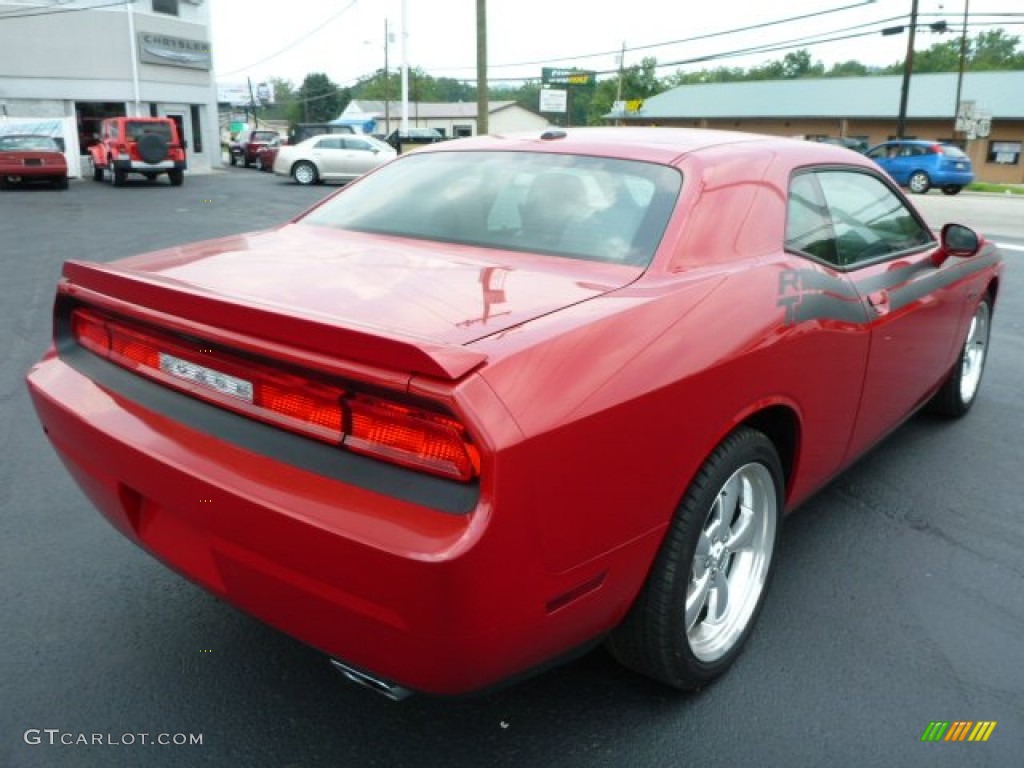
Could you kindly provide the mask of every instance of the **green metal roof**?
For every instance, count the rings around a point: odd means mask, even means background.
[[[874,76],[867,77],[826,78],[684,85],[646,99],[640,113],[626,117],[634,120],[724,118],[892,118],[899,110],[902,76]],[[961,99],[976,101],[976,109],[990,112],[993,119],[1024,119],[1024,70],[964,73]],[[957,73],[916,74],[911,78],[907,112],[908,119],[946,118],[955,115]]]

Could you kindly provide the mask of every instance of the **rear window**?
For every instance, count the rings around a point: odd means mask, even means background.
[[[60,148],[54,139],[46,136],[26,135],[10,135],[0,137],[0,151],[46,151],[59,152]]]
[[[953,146],[943,145],[941,147],[941,151],[944,156],[960,160],[964,159],[968,159],[968,157],[960,148]]]
[[[277,132],[267,131],[257,131],[252,134],[251,141],[258,142],[269,142],[278,136]]]
[[[521,152],[466,152],[410,153],[361,180],[303,218],[303,223],[358,231],[511,250],[535,252],[598,261],[646,266],[655,252],[677,199],[683,176],[675,168],[649,163],[605,158]]]
[[[170,124],[165,122],[133,122],[129,121],[126,128],[127,135],[130,140],[138,140],[141,136],[149,134],[159,135],[168,142],[172,142],[171,128]]]

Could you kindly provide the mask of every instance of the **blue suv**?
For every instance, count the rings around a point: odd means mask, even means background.
[[[967,155],[957,147],[932,141],[916,140],[894,140],[870,148],[865,154],[880,166],[899,184],[918,194],[925,194],[934,186],[939,187],[945,195],[955,195],[974,179],[971,161]]]

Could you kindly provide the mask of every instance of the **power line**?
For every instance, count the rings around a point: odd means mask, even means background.
[[[638,46],[628,47],[627,51],[643,50],[698,41],[756,30],[831,14],[873,4],[876,0],[863,0],[861,2],[806,14],[799,15],[732,29],[712,32],[680,39]],[[497,69],[582,60],[620,54],[620,49],[609,51],[533,61],[489,65],[489,69]],[[436,71],[461,71],[472,67],[441,67],[432,69]]]
[[[94,5],[75,7],[52,7],[47,9],[29,10],[13,10],[0,13],[0,21],[4,20],[71,13],[121,6],[125,6],[133,4],[136,0],[115,0],[111,2],[106,2]],[[68,3],[73,0],[67,0]]]
[[[321,31],[326,26],[355,6],[358,0],[351,0],[351,2],[339,11],[323,21],[307,33],[297,38],[292,42],[283,48],[268,56],[250,64],[240,68],[226,72],[220,72],[216,74],[219,76],[228,76],[243,72],[273,59],[293,48],[299,44],[306,41],[309,37]]]

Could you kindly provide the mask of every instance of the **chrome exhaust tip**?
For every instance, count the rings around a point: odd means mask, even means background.
[[[376,692],[393,701],[401,701],[412,695],[413,691],[354,668],[336,659],[330,658],[330,664],[351,682]]]

